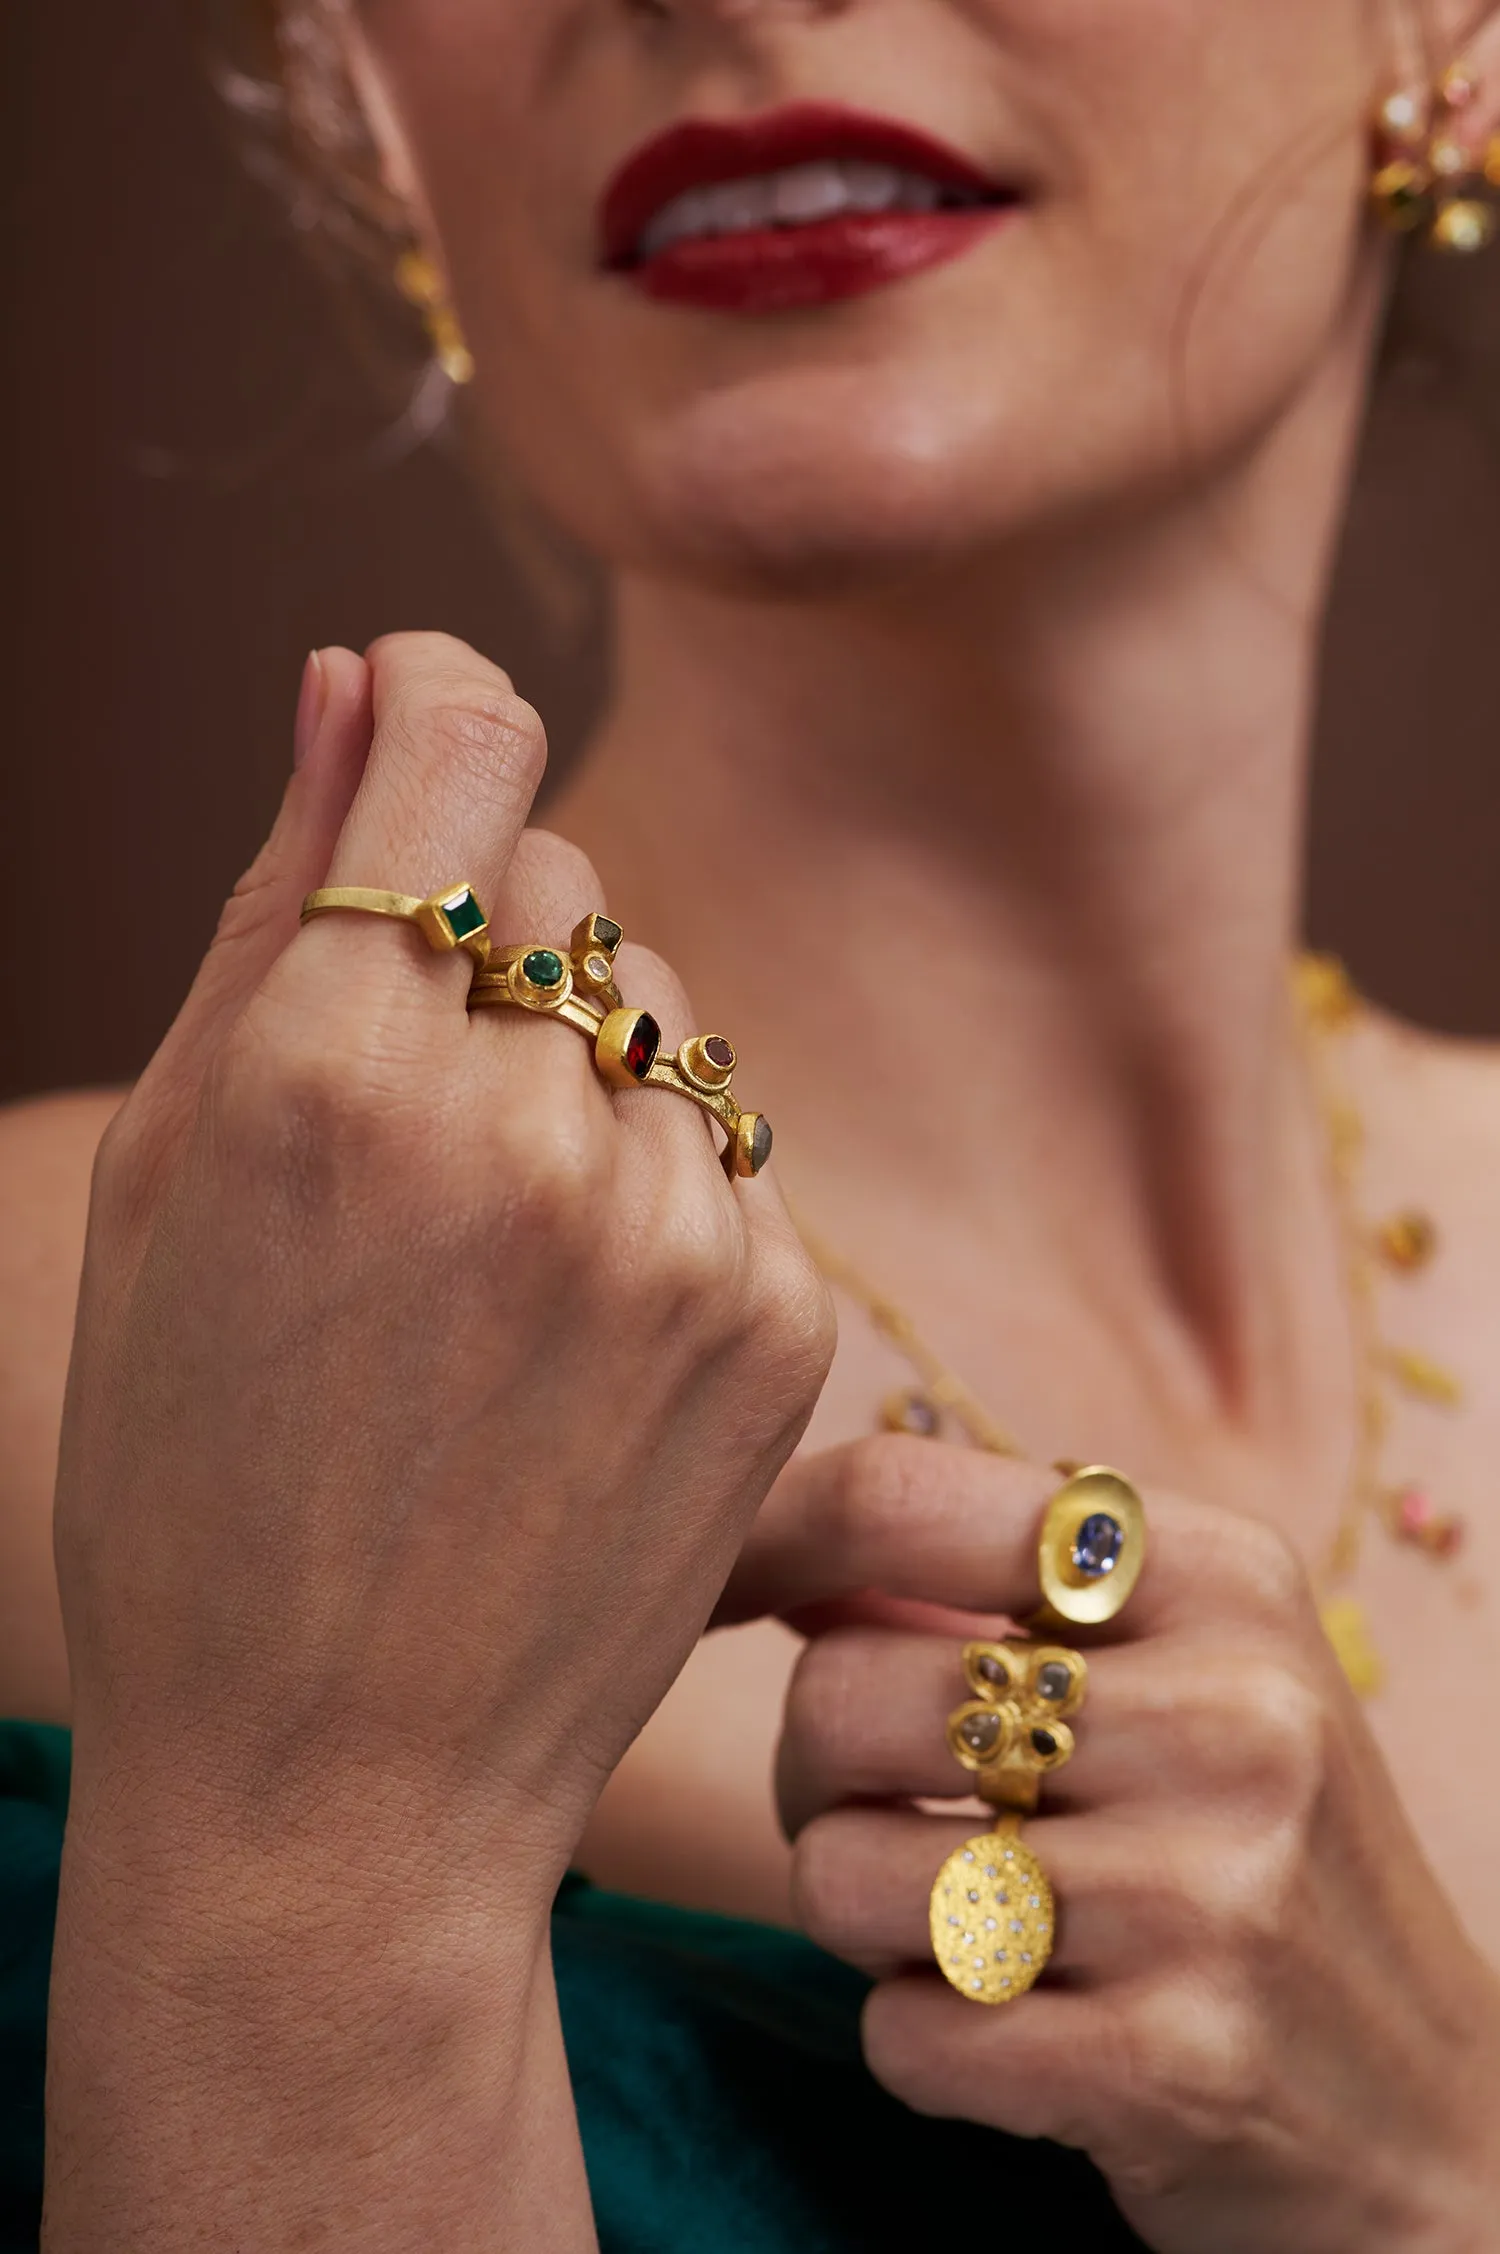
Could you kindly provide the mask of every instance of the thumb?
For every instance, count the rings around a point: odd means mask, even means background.
[[[297,720],[297,762],[268,838],[226,902],[211,944],[177,1016],[138,1085],[137,1097],[144,1103],[180,1106],[198,1087],[219,1044],[297,930],[302,899],[325,878],[341,828],[359,785],[371,739],[370,673],[365,660],[347,649],[332,647],[313,653],[306,663]]]

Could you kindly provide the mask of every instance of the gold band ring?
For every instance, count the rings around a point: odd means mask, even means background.
[[[513,1007],[559,1018],[592,1040],[598,1072],[611,1085],[624,1088],[655,1087],[689,1098],[716,1119],[729,1139],[722,1160],[730,1178],[755,1176],[771,1154],[772,1130],[763,1115],[744,1111],[730,1091],[737,1058],[733,1045],[719,1035],[689,1037],[671,1057],[663,1056],[661,1028],[650,1012],[621,1006],[611,967],[621,930],[607,919],[592,915],[577,927],[569,953],[542,944],[496,949],[471,983],[469,1008]],[[613,943],[600,944],[600,926],[605,927]]]
[[[447,886],[424,898],[383,889],[357,886],[328,886],[313,891],[303,901],[300,920],[304,923],[324,914],[344,912],[383,916],[409,923],[419,930],[434,952],[449,952],[462,946],[482,967],[488,956],[488,920],[471,886],[465,883]]]

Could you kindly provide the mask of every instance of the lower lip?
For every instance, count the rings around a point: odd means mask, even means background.
[[[955,258],[1015,213],[1016,205],[998,205],[924,213],[849,214],[797,227],[761,229],[735,235],[695,238],[676,243],[626,272],[629,280],[653,299],[718,312],[756,315],[805,310],[865,294]]]

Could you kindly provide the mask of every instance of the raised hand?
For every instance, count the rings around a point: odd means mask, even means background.
[[[305,2071],[337,2075],[342,2043],[320,2018],[332,1994],[389,2068],[388,2015],[417,2043],[436,2034],[403,1982],[438,1983],[445,1952],[490,1996],[533,1997],[551,1897],[600,1787],[692,1648],[750,1520],[811,1410],[831,1347],[826,1302],[768,1181],[729,1183],[702,1114],[668,1095],[606,1089],[579,1034],[518,1011],[466,1014],[470,956],[436,953],[392,919],[338,914],[298,926],[302,895],[326,881],[426,893],[468,879],[502,940],[556,941],[604,897],[579,854],[525,825],[545,757],[541,726],[501,673],[445,637],[401,636],[359,659],[330,653],[321,728],[177,1023],[107,1137],[98,1170],[58,1494],[58,1558],[75,1693],[76,1781],[59,1938],[54,2068],[70,2177],[89,2179],[102,2135],[152,2140],[95,2112],[88,2090],[152,2075],[176,2045],[226,2118],[240,2101],[250,2140],[224,2167],[284,2198],[289,2178],[264,2174],[307,2126],[293,2098],[237,2080],[258,2041],[279,2057],[291,1987],[312,1996]],[[665,965],[626,945],[620,983],[678,1041],[694,1028],[681,988]],[[115,2183],[121,2233],[87,2243],[175,2245]],[[407,2064],[372,2101],[400,2116]],[[377,2172],[328,2196],[377,2198]],[[435,2213],[429,2242],[469,2243]]]
[[[1166,2254],[1341,2254],[1351,2248],[1477,2254],[1500,2246],[1500,1986],[1460,1927],[1405,1818],[1395,1788],[1324,1638],[1303,1572],[1283,1540],[1258,1522],[1162,1493],[1147,1494],[1151,1544],[1138,1590],[1110,1629],[1066,1635],[1087,1652],[1089,1684],[1070,1763],[1043,1779],[1041,1813],[1023,1835],[1051,1879],[1057,1902],[1056,1946],[1041,1986],[997,2009],[967,2001],[932,1965],[928,1893],[946,1855],[987,1823],[914,1805],[966,1790],[947,1743],[946,1717],[972,1695],[960,1667],[960,1636],[846,1621],[812,1636],[790,1692],[780,1764],[782,1817],[794,1844],[794,1900],[810,1935],[876,1977],[865,2020],[866,2051],[877,2077],[914,2107],[1087,2148],[1138,2231]],[[725,1619],[771,1608],[811,1624],[865,1591],[959,1608],[996,1626],[1037,1606],[1036,1532],[1055,1473],[892,1435],[796,1464],[777,1487],[725,1596]]]

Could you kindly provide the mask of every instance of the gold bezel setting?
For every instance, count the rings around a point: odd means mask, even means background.
[[[489,956],[488,919],[471,884],[464,883],[446,887],[430,895],[419,904],[412,918],[435,952],[449,952],[463,947],[483,967]]]
[[[573,975],[569,959],[557,949],[544,945],[533,945],[517,951],[505,967],[505,979],[513,999],[521,1006],[540,1012],[555,1012],[573,996]],[[558,974],[555,979],[549,974],[555,965]]]
[[[1038,1572],[1045,1603],[1036,1617],[1038,1624],[1102,1625],[1119,1614],[1135,1587],[1146,1557],[1145,1509],[1136,1488],[1117,1471],[1096,1464],[1077,1471],[1053,1496],[1047,1504],[1038,1539]]]

